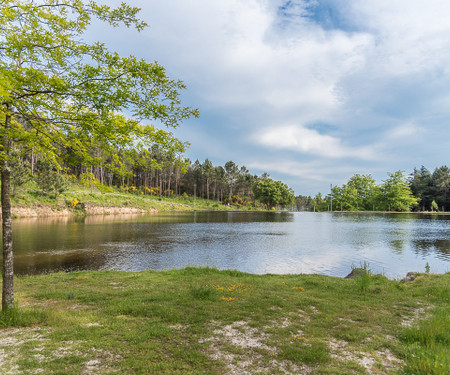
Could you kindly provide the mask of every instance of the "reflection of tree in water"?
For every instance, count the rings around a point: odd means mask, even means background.
[[[440,239],[435,240],[417,240],[413,241],[412,245],[413,247],[413,251],[417,254],[424,255],[428,255],[434,252],[442,257],[447,260],[450,260],[450,240]]]
[[[389,242],[390,246],[390,247],[394,253],[398,254],[402,254],[404,250],[406,245],[406,241],[402,239],[397,239],[399,240],[393,240]]]

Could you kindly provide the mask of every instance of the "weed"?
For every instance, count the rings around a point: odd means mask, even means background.
[[[368,290],[371,283],[371,278],[372,278],[368,263],[364,262],[361,266],[361,267],[357,269],[359,271],[357,275],[354,279],[355,284],[357,288],[358,289],[362,292],[366,292]],[[352,267],[353,271],[354,270],[356,269]]]
[[[73,292],[67,292],[66,295],[66,299],[69,300],[73,300],[75,297]]]
[[[199,300],[212,300],[216,298],[216,293],[210,288],[201,287],[199,288],[192,288],[190,292],[193,297]]]

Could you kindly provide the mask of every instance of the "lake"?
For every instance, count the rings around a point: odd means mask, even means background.
[[[133,271],[170,269],[188,266],[212,266],[222,269],[233,269],[258,274],[314,273],[343,277],[351,271],[352,266],[359,266],[365,262],[373,272],[381,273],[391,278],[400,278],[410,271],[424,272],[427,262],[432,272],[443,273],[450,270],[450,216],[409,214],[248,212],[191,212],[187,213],[162,213],[150,215],[139,215],[34,218],[14,220],[14,238],[15,274],[31,274],[63,271],[112,269]]]

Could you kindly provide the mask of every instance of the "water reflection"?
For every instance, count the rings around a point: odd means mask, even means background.
[[[237,212],[197,212],[193,213],[168,213],[148,215],[126,215],[94,216],[74,218],[62,217],[21,219],[14,222],[15,271],[22,274],[89,269],[110,269],[133,270],[178,268],[188,265],[205,265],[236,269],[253,273],[318,273],[339,276],[345,276],[353,266],[368,262],[372,270],[394,277],[401,276],[410,271],[423,271],[427,262],[433,272],[447,272],[450,267],[450,216],[429,215],[337,213]]]

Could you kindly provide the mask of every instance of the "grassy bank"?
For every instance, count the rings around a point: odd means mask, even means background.
[[[59,195],[55,198],[54,194],[43,194],[34,183],[30,182],[27,186],[16,192],[12,199],[13,213],[15,217],[24,216],[41,216],[56,214],[95,214],[112,213],[111,208],[119,208],[114,213],[136,212],[136,210],[149,211],[176,211],[209,210],[255,210],[255,207],[241,206],[228,206],[215,201],[187,196],[154,196],[137,193],[122,191],[118,189],[108,189],[108,191],[100,191],[96,189],[91,193],[90,188],[80,184],[72,183],[68,190]]]
[[[16,297],[18,308],[14,314],[3,315],[0,322],[0,363],[3,374],[84,374],[96,373],[145,374],[254,374],[258,373],[291,374],[446,374],[449,368],[449,295],[450,275],[420,274],[412,283],[404,283],[366,274],[353,280],[313,275],[255,275],[204,268],[189,268],[171,271],[117,272],[112,271],[65,273],[16,278]]]

